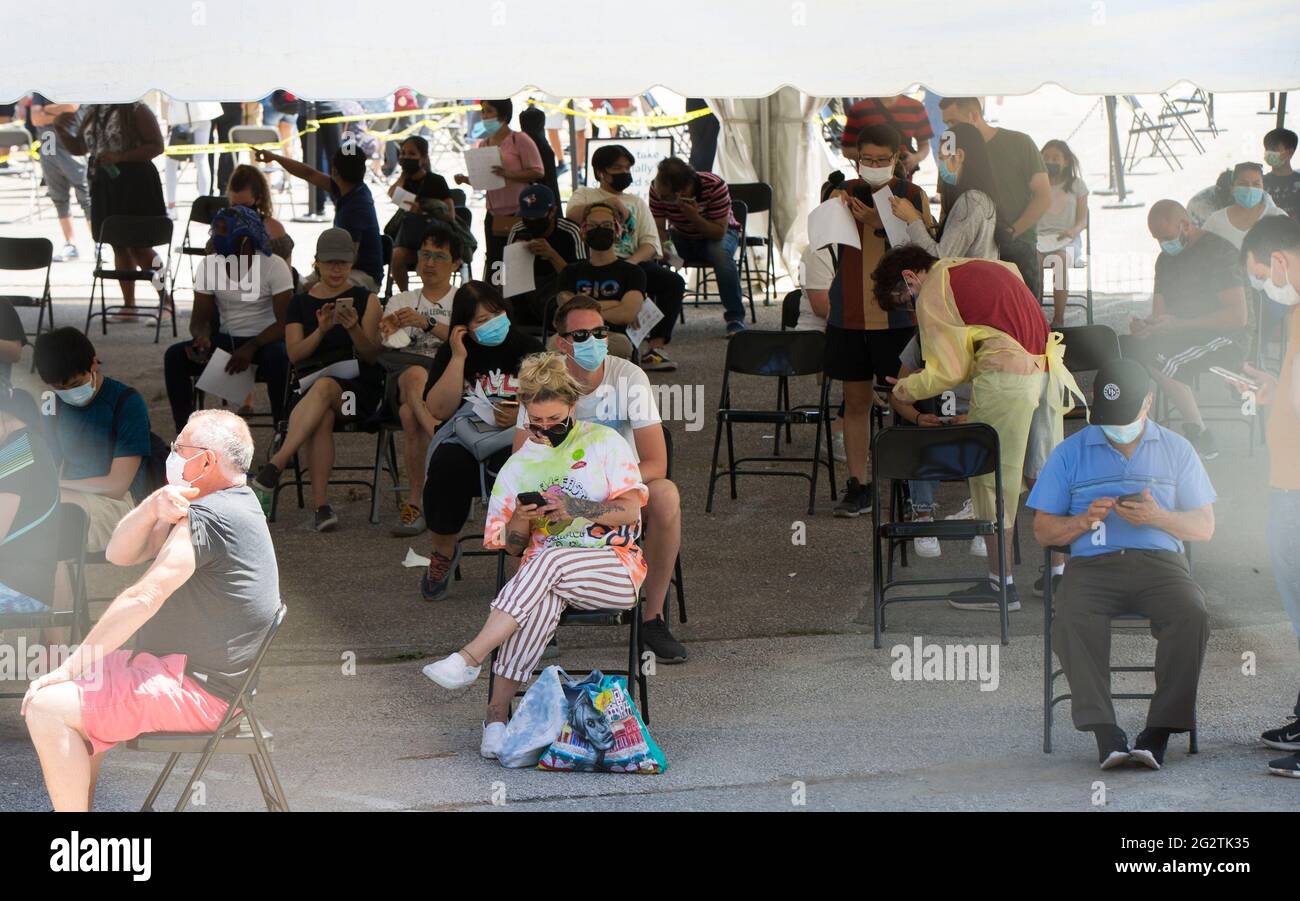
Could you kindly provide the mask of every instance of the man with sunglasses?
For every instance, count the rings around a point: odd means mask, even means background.
[[[52,806],[59,811],[90,810],[103,754],[115,745],[146,732],[203,733],[218,728],[280,606],[278,569],[270,534],[258,500],[245,481],[255,448],[246,422],[230,411],[210,410],[193,413],[173,445],[167,463],[168,484],[149,495],[117,525],[105,551],[108,562],[121,567],[149,563],[147,572],[115,598],[78,648],[58,668],[31,683],[21,708],[39,758]]]
[[[661,663],[680,663],[688,657],[687,650],[670,632],[663,613],[681,542],[680,498],[676,485],[667,478],[668,453],[654,394],[646,374],[632,362],[607,355],[610,330],[603,320],[601,305],[589,296],[577,295],[560,307],[555,316],[556,349],[565,356],[567,370],[584,390],[575,407],[576,419],[602,424],[618,431],[632,449],[650,498],[643,510],[645,527],[641,546],[649,567],[643,587],[645,600],[642,639]],[[526,410],[521,407],[512,450],[519,451],[531,431],[543,430],[555,423],[530,421]]]
[[[604,322],[613,334],[610,340],[610,349],[616,356],[630,358],[634,349],[626,335],[627,328],[637,320],[645,300],[646,276],[639,267],[618,257],[614,248],[624,228],[622,218],[611,204],[600,202],[587,207],[582,231],[589,253],[587,259],[567,267],[561,275],[557,300],[561,306],[576,295],[586,295],[597,301]]]

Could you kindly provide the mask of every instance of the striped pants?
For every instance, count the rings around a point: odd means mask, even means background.
[[[610,548],[557,548],[544,550],[530,558],[503,588],[490,607],[510,615],[520,626],[501,647],[493,669],[498,676],[517,682],[527,682],[555,631],[565,605],[581,609],[629,609],[635,606],[638,589],[615,551]]]

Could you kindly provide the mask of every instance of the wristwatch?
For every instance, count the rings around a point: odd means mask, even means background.
[[[427,325],[421,330],[427,334],[432,332],[436,324],[435,320],[431,317],[426,317]]]

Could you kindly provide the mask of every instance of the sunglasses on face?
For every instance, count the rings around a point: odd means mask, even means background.
[[[585,341],[592,337],[602,340],[608,337],[609,329],[603,326],[592,329],[578,329],[567,332],[561,333],[561,337],[567,338],[575,343],[580,343]]]

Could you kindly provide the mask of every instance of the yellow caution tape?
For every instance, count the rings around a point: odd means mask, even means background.
[[[685,124],[698,118],[714,114],[710,107],[678,115],[654,115],[650,116],[630,115],[620,115],[590,112],[556,104],[530,99],[527,104],[549,111],[586,119],[593,122],[634,125],[639,124],[651,127],[668,127]]]

